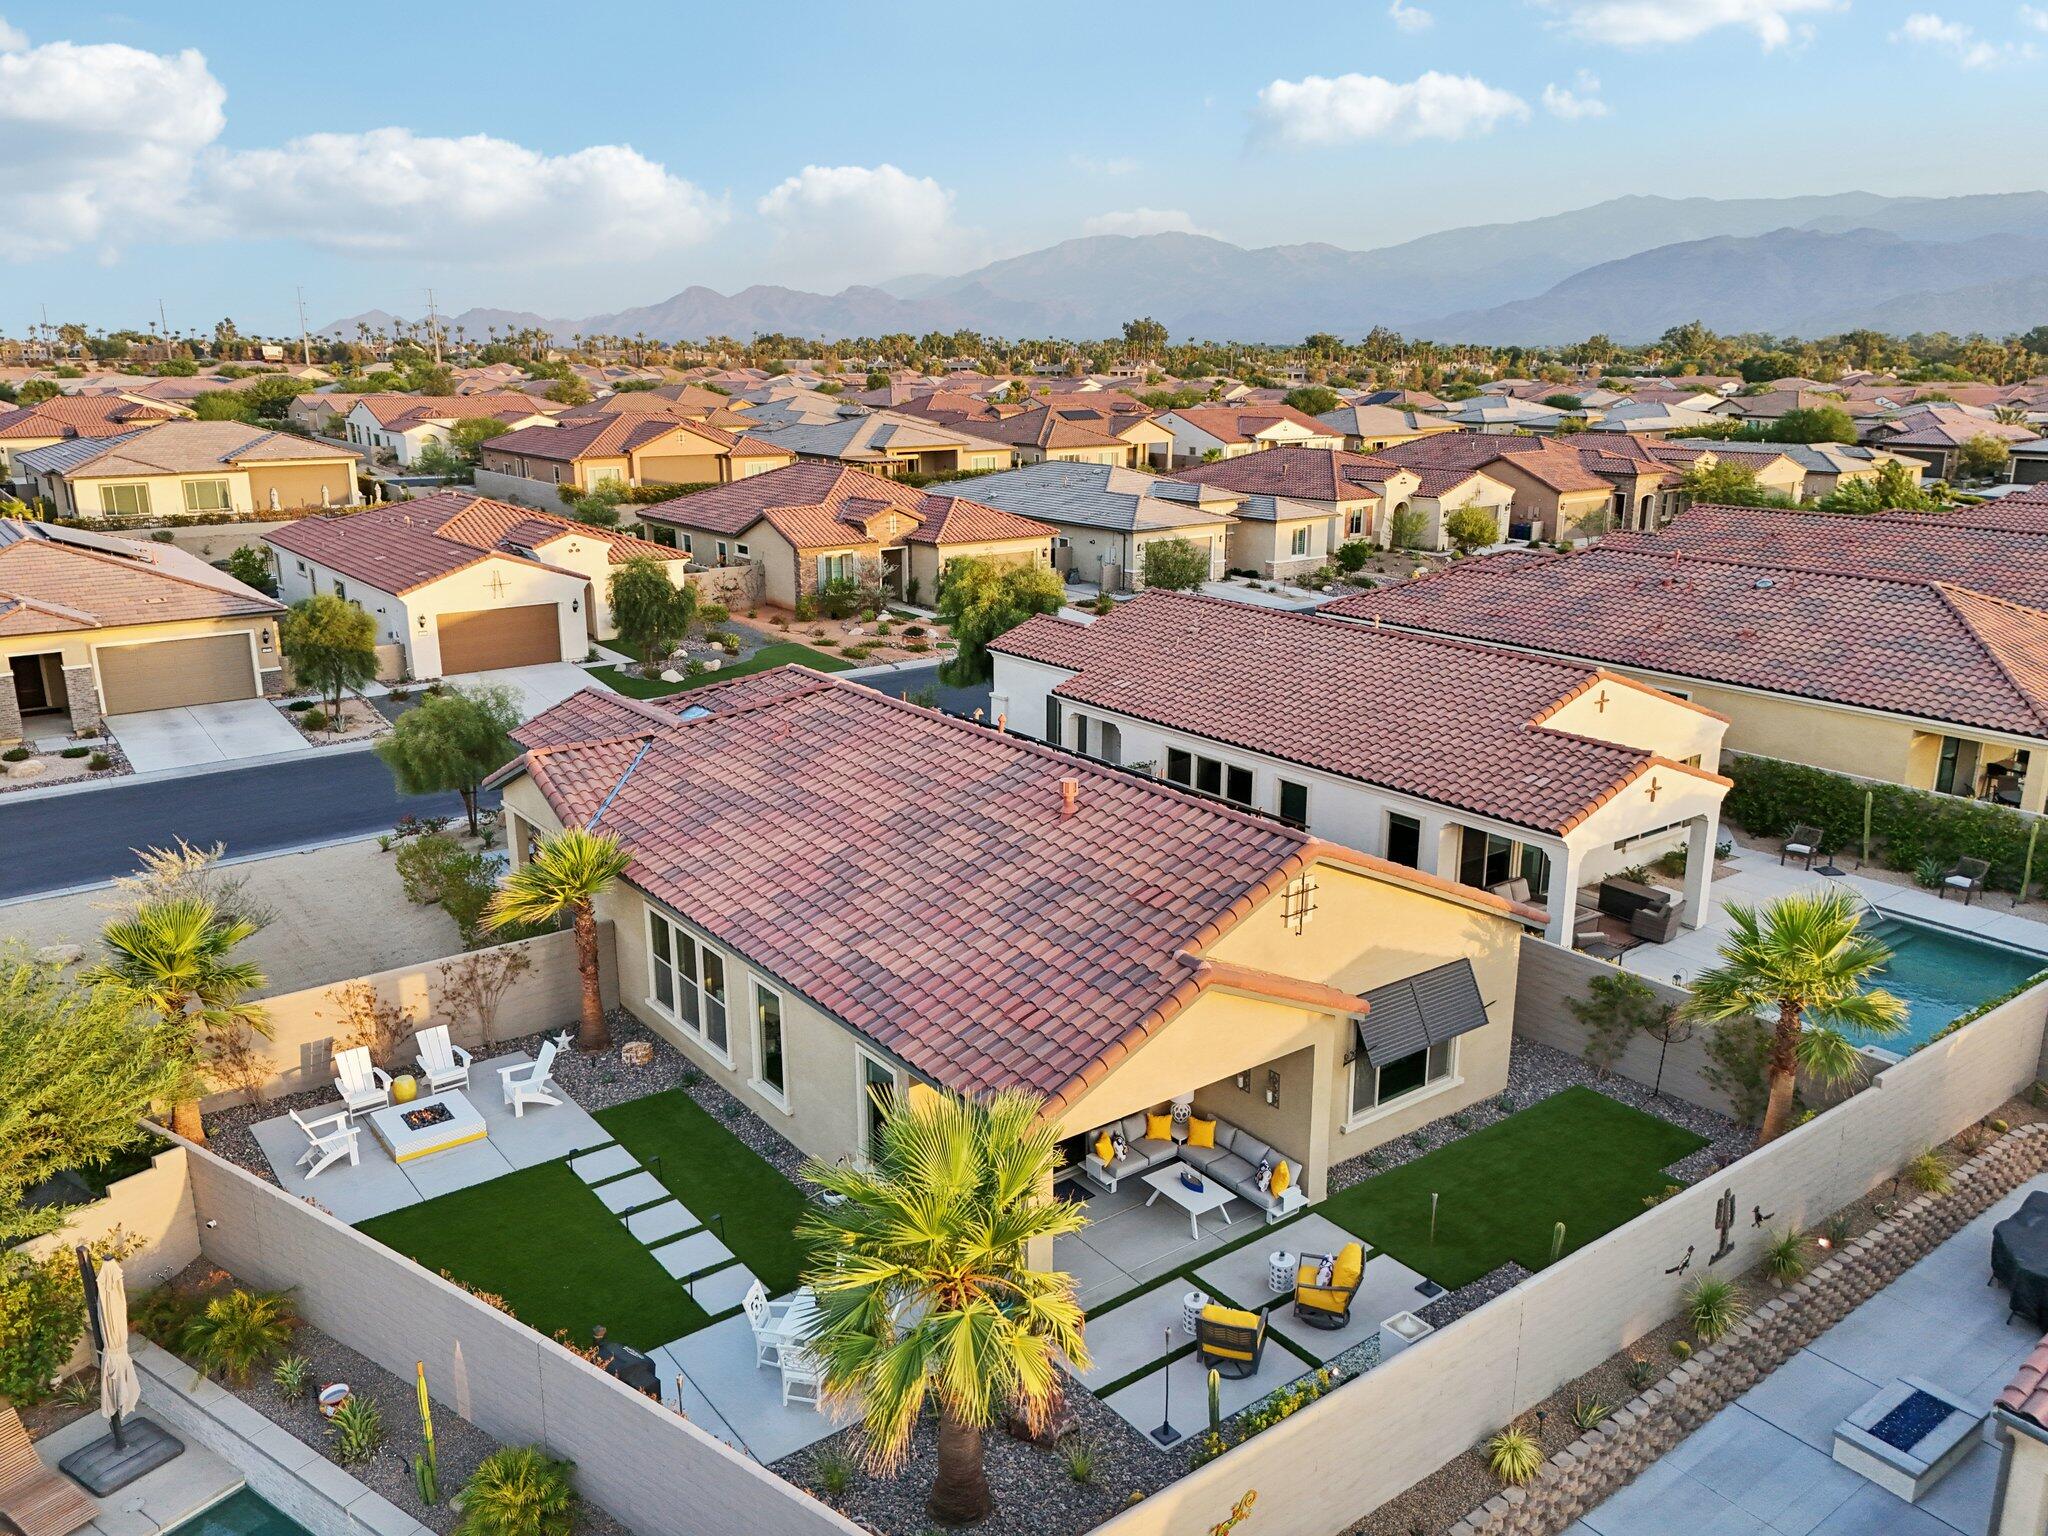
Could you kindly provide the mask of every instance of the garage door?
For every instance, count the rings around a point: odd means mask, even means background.
[[[261,691],[248,634],[238,633],[98,649],[97,654],[105,713],[120,714],[257,697]]]
[[[540,604],[440,615],[437,621],[442,673],[446,675],[563,661],[557,604]]]

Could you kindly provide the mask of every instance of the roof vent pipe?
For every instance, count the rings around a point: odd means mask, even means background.
[[[1077,810],[1080,786],[1079,779],[1072,777],[1064,777],[1059,781],[1062,801],[1061,814],[1063,819],[1072,816]]]

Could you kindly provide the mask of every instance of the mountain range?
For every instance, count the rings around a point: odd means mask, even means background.
[[[1539,344],[1576,340],[1599,331],[1628,343],[1696,318],[1715,329],[1815,336],[1864,325],[1897,333],[1934,329],[2004,334],[2048,322],[2048,192],[1902,198],[1856,192],[1776,199],[1624,197],[1544,218],[1455,228],[1378,249],[1355,251],[1320,243],[1248,248],[1208,236],[1180,233],[1076,238],[951,276],[923,274],[828,295],[760,285],[730,295],[693,285],[658,303],[575,319],[480,308],[447,318],[472,336],[538,326],[565,340],[576,334],[635,335],[670,341],[771,332],[820,338],[969,329],[1006,337],[1112,337],[1130,317],[1152,315],[1175,336],[1284,343],[1318,330],[1356,337],[1377,325],[1444,341]],[[396,318],[381,309],[331,323],[322,334],[352,337],[359,323],[387,329]]]

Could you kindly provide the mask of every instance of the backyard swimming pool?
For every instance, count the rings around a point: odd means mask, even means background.
[[[311,1536],[305,1528],[245,1487],[171,1529],[167,1536]]]
[[[1952,1021],[2048,967],[2048,957],[2039,956],[1904,919],[1885,916],[1869,929],[1892,949],[1892,958],[1875,984],[1903,999],[1910,1006],[1905,1032],[1888,1038],[1869,1037],[1855,1030],[1844,1031],[1853,1041],[1904,1056],[1934,1037]]]

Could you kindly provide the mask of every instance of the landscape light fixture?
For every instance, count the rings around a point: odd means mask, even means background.
[[[1151,1437],[1162,1446],[1170,1446],[1181,1436],[1170,1421],[1170,1385],[1171,1359],[1161,1371],[1162,1389],[1162,1423],[1150,1432]],[[1171,1326],[1162,1330],[1167,1353],[1171,1357],[1173,1345],[1173,1335]]]

